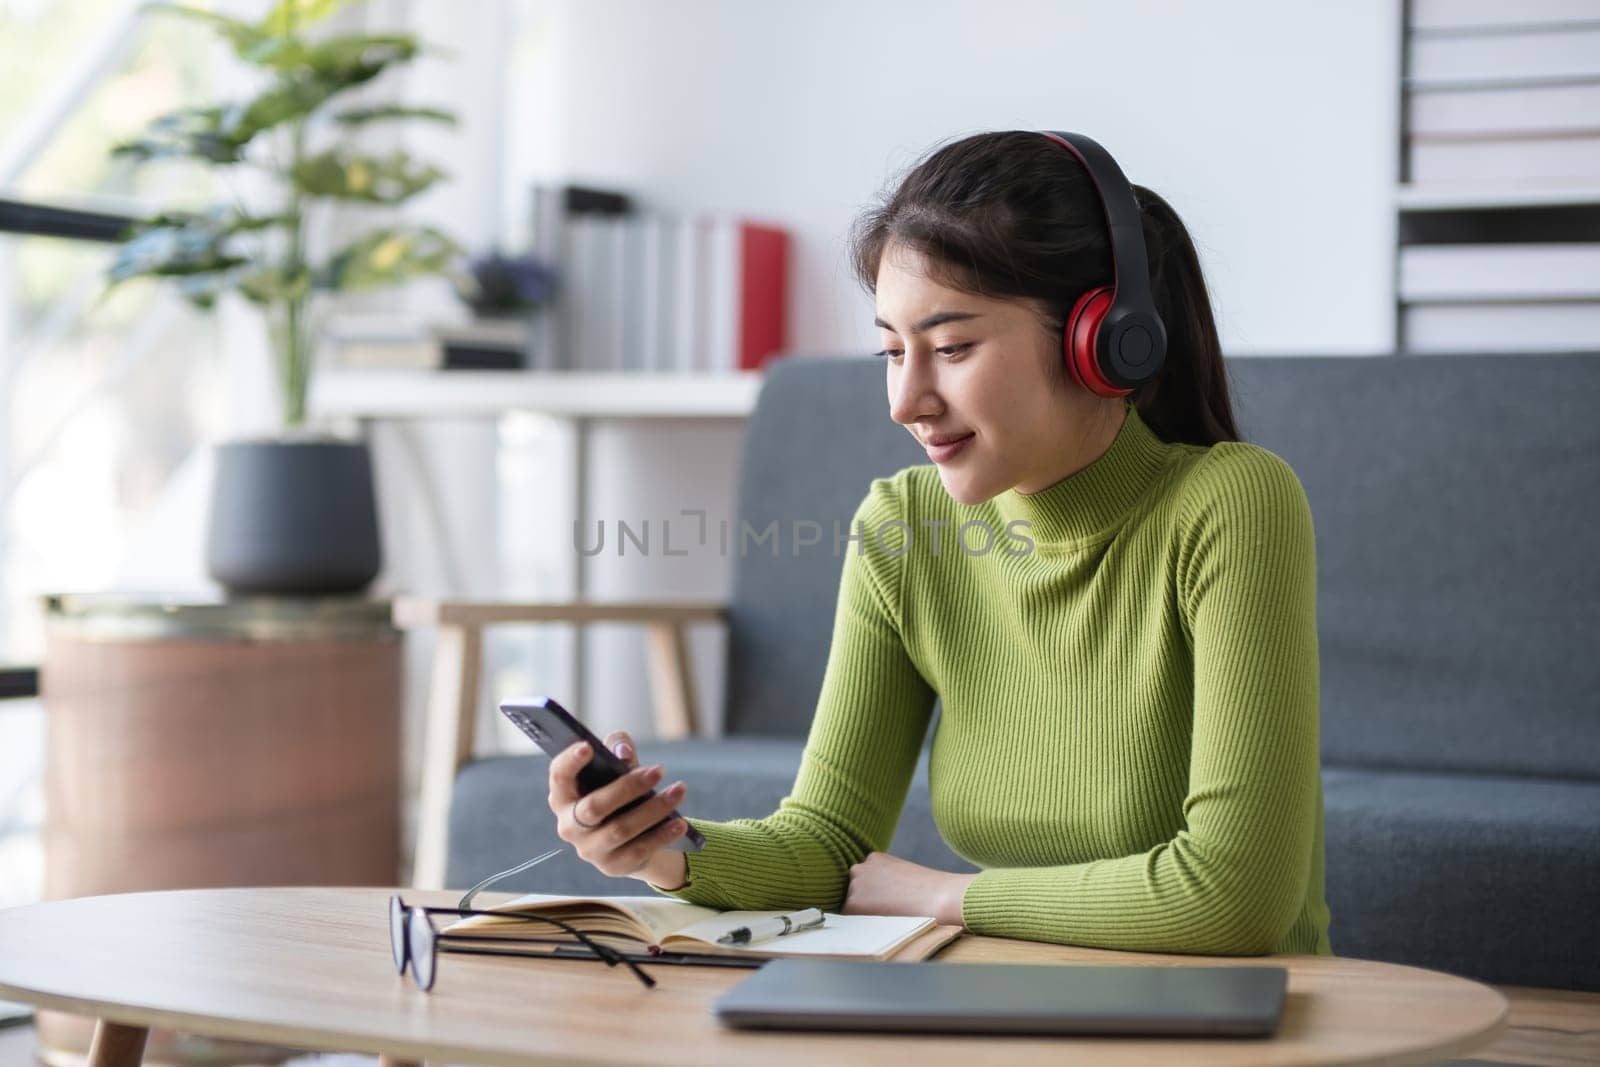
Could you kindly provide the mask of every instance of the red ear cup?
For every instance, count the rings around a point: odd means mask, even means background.
[[[1122,397],[1132,393],[1133,389],[1117,387],[1107,380],[1101,372],[1095,344],[1095,338],[1106,315],[1113,303],[1114,291],[1112,287],[1098,287],[1085,292],[1075,302],[1068,316],[1063,340],[1064,356],[1069,373],[1075,382],[1097,395],[1105,397]]]

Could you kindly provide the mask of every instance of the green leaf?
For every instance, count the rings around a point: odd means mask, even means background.
[[[262,132],[288,122],[306,118],[339,87],[328,87],[315,80],[281,80],[247,103],[229,108],[223,127],[229,135],[242,143],[246,143]]]
[[[175,225],[154,225],[143,229],[119,248],[108,271],[110,281],[114,284],[139,276],[181,276],[225,270],[246,262],[245,258],[223,250],[221,238],[205,226]]]
[[[318,287],[338,291],[390,285],[417,277],[442,273],[464,250],[445,234],[431,227],[381,229],[368,234],[346,246],[333,256],[318,278]]]
[[[419,48],[415,38],[405,34],[374,34],[370,35],[347,35],[328,39],[307,47],[299,65],[318,77],[345,87],[369,81],[391,65],[411,60],[418,54]]]
[[[317,76],[346,85],[358,84],[371,79],[392,64],[410,60],[422,51],[414,36],[401,34],[349,34],[312,42],[294,38],[279,38],[263,43],[248,58],[259,65],[302,76]]]
[[[227,128],[229,121],[227,109],[213,106],[184,108],[156,118],[149,124],[143,137],[118,144],[112,149],[113,156],[130,158],[138,163],[167,158],[191,158],[213,163],[226,164],[240,162],[243,157],[243,148],[248,138],[241,139]]]
[[[453,113],[439,109],[388,105],[381,105],[348,109],[335,115],[334,120],[342,125],[355,126],[374,121],[401,119],[413,119],[442,122],[453,126],[458,120]]]
[[[293,268],[283,265],[264,266],[242,274],[237,278],[236,287],[241,294],[254,303],[264,306],[282,305],[301,298],[311,292],[312,280],[310,272],[303,266]]]
[[[117,251],[108,272],[112,285],[140,276],[176,278],[181,293],[198,307],[209,308],[218,293],[237,284],[240,270],[252,261],[230,246],[234,236],[292,223],[292,218],[280,215],[250,216],[223,205],[204,212],[167,212],[133,223],[124,244]]]
[[[350,0],[279,0],[257,26],[262,32],[280,36],[291,35],[327,18],[349,4]]]
[[[290,178],[304,195],[377,203],[397,204],[428,188],[446,175],[443,171],[433,166],[416,162],[406,153],[398,150],[384,157],[345,154],[336,149],[305,158],[294,167]]]

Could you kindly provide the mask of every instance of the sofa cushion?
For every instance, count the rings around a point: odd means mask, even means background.
[[[1389,772],[1329,767],[1324,770],[1326,894],[1331,914],[1330,940],[1336,954],[1416,965],[1503,984],[1600,990],[1600,928],[1595,911],[1600,892],[1600,783],[1495,776]]]
[[[873,479],[928,460],[914,438],[887,416],[883,362],[870,357],[824,358],[789,357],[769,363],[757,404],[749,420],[741,458],[737,502],[739,523],[748,528],[750,540],[734,552],[729,610],[724,722],[727,735],[806,737],[824,674],[845,547],[835,550],[835,529],[842,536]],[[770,532],[776,539],[756,542]]]
[[[635,878],[610,879],[583,861],[555,835],[556,819],[548,804],[547,759],[542,754],[487,758],[463,767],[453,792],[447,884],[461,889],[549,848],[566,847],[566,853],[494,887],[539,892],[648,895],[653,891]],[[680,810],[691,817],[717,821],[764,817],[775,810],[794,784],[805,740],[776,738],[726,738],[717,740],[649,741],[640,755],[644,762],[664,764],[667,785],[681,777],[690,789]],[[943,870],[976,872],[977,868],[954,854],[943,842],[932,819],[927,776],[928,752],[923,750],[890,851],[896,856]]]
[[[1600,781],[1600,656],[1593,655],[1594,635],[1600,631],[1600,554],[1592,550],[1600,512],[1600,358],[1592,354],[1524,354],[1507,356],[1241,358],[1227,360],[1240,432],[1290,463],[1303,485],[1314,517],[1317,549],[1323,757],[1325,765],[1523,775]]]

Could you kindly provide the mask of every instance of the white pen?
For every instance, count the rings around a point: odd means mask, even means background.
[[[814,907],[775,917],[756,920],[747,925],[735,929],[718,938],[720,944],[749,944],[766,940],[801,930],[814,928],[824,925],[825,915],[820,909]]]

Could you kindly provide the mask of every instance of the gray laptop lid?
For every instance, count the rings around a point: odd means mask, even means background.
[[[757,1028],[896,1031],[1158,1035],[1270,1035],[1277,1025],[1286,993],[1287,969],[1270,966],[1107,966],[1015,964],[897,963],[849,960],[781,958],[769,962],[714,1003],[716,1018],[733,1027]]]

